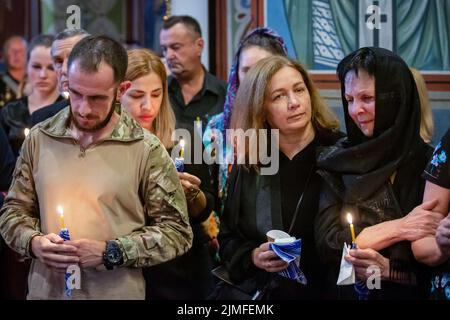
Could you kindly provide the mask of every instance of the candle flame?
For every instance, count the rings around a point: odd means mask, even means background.
[[[24,130],[24,134],[26,138],[29,134],[30,130],[29,128],[25,128]]]
[[[353,223],[353,219],[351,214],[349,212],[347,215],[347,220],[349,224],[352,224]]]
[[[185,144],[185,142],[182,138],[179,143],[180,143],[181,148],[184,148]]]
[[[60,205],[58,205],[57,210],[60,216],[63,216],[64,215],[64,211],[62,206]]]

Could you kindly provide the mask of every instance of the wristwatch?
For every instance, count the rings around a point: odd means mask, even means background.
[[[123,253],[119,245],[116,241],[112,240],[106,242],[106,248],[103,254],[103,261],[104,265],[107,270],[112,270],[115,266],[119,266],[124,263],[123,262]]]

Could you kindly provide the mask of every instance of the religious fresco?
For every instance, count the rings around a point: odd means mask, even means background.
[[[228,39],[228,45],[229,43],[227,57],[228,55],[228,66],[232,66],[232,60],[242,38],[250,31],[251,17],[251,0],[233,0],[228,3],[227,9]]]
[[[69,18],[69,23],[76,25],[76,16],[79,8],[80,27],[92,34],[104,34],[121,41],[126,38],[126,15],[125,1],[119,0],[41,0],[41,27],[42,33],[55,34],[65,29]]]
[[[421,1],[405,0],[400,1],[396,0],[307,0],[303,1],[287,0],[266,0],[266,24],[278,31],[285,39],[290,55],[295,56],[312,70],[335,70],[337,64],[344,56],[360,47],[367,46],[377,46],[389,49],[397,53],[410,65],[420,70],[441,71],[450,71],[450,0],[425,0]]]

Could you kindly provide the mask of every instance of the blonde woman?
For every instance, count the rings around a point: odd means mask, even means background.
[[[31,120],[31,114],[37,110],[48,105],[56,102],[62,100],[57,89],[57,76],[53,66],[50,51],[52,42],[54,37],[51,35],[37,35],[32,41],[28,49],[27,80],[29,84],[29,94],[22,97],[20,99],[9,102],[0,112],[0,125],[2,125],[8,137],[9,142],[16,157],[18,156],[20,149],[25,138],[25,129],[30,129],[32,125]]]
[[[194,241],[193,248],[186,254],[172,261],[147,269],[147,299],[188,299],[192,298],[203,299],[208,295],[212,288],[212,278],[210,272],[212,263],[207,246],[204,246],[205,232],[201,224],[208,218],[215,205],[214,189],[208,178],[209,173],[202,171],[200,166],[186,164],[184,172],[178,174],[185,193],[191,225],[194,233]],[[174,145],[171,139],[175,126],[175,117],[169,101],[166,69],[160,58],[148,49],[130,49],[128,53],[128,66],[125,78],[128,83],[128,88],[123,92],[119,92],[119,99],[125,110],[144,128],[156,135],[168,150]]]
[[[273,56],[259,61],[249,71],[238,89],[231,121],[231,128],[244,130],[253,129],[279,129],[279,148],[275,152],[279,153],[279,171],[274,175],[261,175],[260,165],[234,165],[230,176],[228,192],[219,235],[220,254],[232,280],[252,291],[269,287],[265,292],[265,299],[301,299],[318,297],[320,292],[322,268],[315,250],[313,231],[313,223],[318,207],[320,179],[316,172],[316,161],[315,156],[317,147],[332,144],[341,136],[338,131],[338,121],[319,94],[305,69],[298,63],[285,57]],[[277,274],[288,267],[287,263],[279,259],[274,252],[270,250],[266,237],[266,232],[272,229],[282,230],[302,240],[300,267],[306,277],[306,286]],[[249,145],[245,145],[245,155],[249,153]],[[218,296],[224,299],[234,297],[226,296]]]
[[[168,150],[172,147],[171,135],[175,128],[175,117],[170,105],[167,88],[167,77],[164,66],[159,57],[147,49],[133,49],[128,51],[128,65],[125,80],[130,82],[130,86],[120,97],[121,104],[125,109],[143,127],[156,135]]]

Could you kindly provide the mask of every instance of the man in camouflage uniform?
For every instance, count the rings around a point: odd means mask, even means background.
[[[72,299],[143,299],[145,295],[145,284],[140,268],[162,263],[186,252],[192,245],[192,231],[189,225],[185,197],[174,166],[167,152],[156,137],[143,129],[114,102],[118,91],[125,91],[130,84],[122,81],[127,67],[127,54],[119,43],[105,36],[89,36],[80,41],[71,52],[68,65],[70,105],[55,116],[34,127],[26,139],[20,156],[17,162],[12,184],[0,214],[0,232],[9,246],[24,256],[33,258],[29,281],[28,299],[64,299],[65,272],[69,266],[78,264],[81,269],[81,288],[72,290]],[[64,241],[58,234],[63,225],[56,210],[59,205],[64,208],[64,227],[68,228],[72,240]]]

